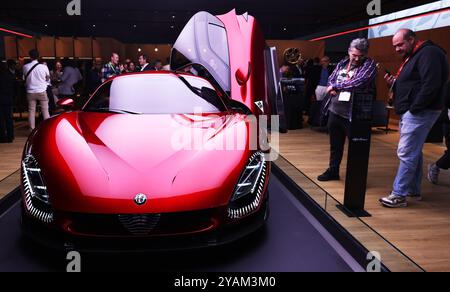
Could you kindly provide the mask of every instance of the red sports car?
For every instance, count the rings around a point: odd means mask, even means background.
[[[218,245],[238,239],[256,230],[263,225],[268,216],[267,193],[270,165],[257,142],[255,150],[251,147],[252,127],[248,117],[268,113],[264,58],[265,42],[255,20],[246,14],[238,16],[233,12],[217,17],[204,12],[196,14],[186,26],[174,46],[171,63],[173,71],[158,71],[120,75],[103,83],[80,111],[69,111],[45,121],[30,136],[24,150],[22,163],[23,225],[25,233],[41,243],[55,248],[101,250],[130,248],[144,250],[189,248]],[[59,105],[70,107],[74,101],[64,99]]]

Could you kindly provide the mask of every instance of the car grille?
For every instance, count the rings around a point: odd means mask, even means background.
[[[113,236],[133,236],[137,237],[156,236],[160,236],[195,233],[216,228],[218,224],[218,218],[225,214],[224,208],[218,210],[214,209],[190,212],[154,214],[112,214],[108,215],[72,213],[58,213],[58,222],[65,222],[65,230],[73,234],[88,236]]]
[[[153,230],[157,227],[159,222],[161,218],[161,214],[141,214],[137,215],[118,215],[118,218],[123,227],[133,235],[142,236],[151,234]]]

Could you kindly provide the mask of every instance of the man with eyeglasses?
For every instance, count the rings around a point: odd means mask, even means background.
[[[369,46],[368,40],[362,38],[353,40],[350,45],[348,51],[348,56],[338,64],[336,68],[328,80],[328,86],[327,90],[328,98],[326,102],[326,106],[329,117],[328,122],[328,126],[330,138],[330,160],[329,167],[323,174],[318,177],[318,181],[325,181],[340,180],[340,166],[343,156],[344,148],[346,137],[350,137],[351,133],[351,124],[354,107],[359,105],[361,101],[355,101],[355,91],[370,93],[372,100],[375,96],[375,79],[377,70],[375,61],[367,57]]]

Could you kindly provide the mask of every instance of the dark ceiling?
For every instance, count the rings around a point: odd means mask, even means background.
[[[229,0],[225,1],[215,0],[121,0],[81,0],[82,16],[68,16],[66,12],[66,6],[71,0],[9,0],[2,1],[0,13],[0,22],[30,30],[45,35],[70,36],[97,36],[114,37],[124,42],[131,43],[170,43],[174,42],[178,34],[192,15],[201,10],[207,11],[213,14],[223,14],[234,8],[240,13],[248,12],[257,18],[262,27],[267,39],[291,39],[350,23],[367,20],[366,6],[371,0],[340,0],[336,1],[314,0],[274,0],[270,1],[254,0]],[[392,1],[382,1],[382,13],[384,14],[435,1],[403,0]]]

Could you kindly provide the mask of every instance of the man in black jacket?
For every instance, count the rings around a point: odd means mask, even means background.
[[[450,167],[450,81],[447,85],[447,93],[446,106],[443,112],[444,121],[443,128],[445,139],[447,149],[442,157],[435,163],[428,166],[428,173],[427,178],[430,182],[434,184],[438,184],[439,178],[440,170],[448,170]]]
[[[3,64],[0,64],[0,143],[9,143],[13,142],[14,138],[14,131],[12,111],[14,93],[15,91],[15,77],[14,73],[15,61],[11,60],[8,60],[7,67]]]
[[[141,54],[138,59],[140,66],[141,69],[139,70],[142,72],[146,71],[150,71],[154,70],[150,64],[149,63],[149,57],[147,55],[143,54]]]
[[[400,139],[398,149],[398,156],[400,160],[400,164],[394,184],[392,193],[387,197],[380,199],[382,205],[392,208],[407,207],[407,197],[421,200],[421,185],[423,173],[423,147],[429,132],[439,117],[444,104],[446,86],[448,78],[448,66],[446,52],[430,41],[420,41],[414,32],[403,28],[393,36],[393,45],[397,53],[402,56],[404,61],[396,76],[385,76],[389,86],[393,86],[396,112],[400,117]]]

